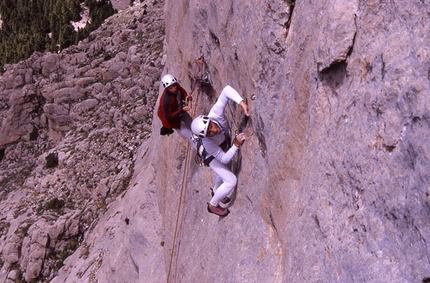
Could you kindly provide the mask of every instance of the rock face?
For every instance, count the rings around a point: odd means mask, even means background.
[[[119,11],[125,9],[130,5],[133,5],[134,3],[134,1],[122,0],[112,0],[110,1],[114,9],[118,10]],[[143,2],[142,0],[141,2]]]
[[[159,89],[159,78],[163,68],[162,57],[164,30],[164,22],[161,18],[163,3],[154,6],[150,3],[138,3],[125,12],[112,17],[86,40],[57,54],[35,54],[27,60],[15,65],[8,65],[0,81],[1,97],[0,170],[1,202],[0,233],[1,268],[0,282],[14,282],[18,280],[33,282],[52,279],[64,264],[64,260],[80,246],[85,236],[110,204],[129,187],[137,156],[137,149],[151,134],[151,121]],[[153,16],[147,16],[149,7]]]
[[[430,267],[429,258],[430,183],[430,98],[430,24],[428,2],[415,0],[402,3],[390,1],[280,1],[276,3],[227,1],[173,1],[137,3],[109,19],[89,40],[58,54],[35,54],[28,60],[8,68],[1,80],[1,179],[1,281],[52,279],[53,283],[64,282],[428,282]],[[233,133],[242,130],[249,137],[234,160],[233,168],[238,177],[238,188],[233,192],[229,216],[222,219],[205,212],[214,173],[194,162],[195,152],[176,134],[165,138],[159,135],[160,121],[152,119],[161,73],[173,73],[187,90],[194,90],[192,116],[207,113],[225,84],[233,86],[246,98],[252,113],[248,120],[233,103],[227,109]]]

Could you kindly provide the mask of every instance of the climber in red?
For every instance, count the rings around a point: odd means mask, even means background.
[[[191,144],[196,149],[196,143],[192,137],[192,133],[190,127],[192,121],[191,116],[186,112],[191,110],[191,107],[187,105],[191,98],[187,93],[184,88],[182,88],[175,77],[171,74],[167,74],[162,77],[161,82],[164,87],[164,90],[161,96],[157,113],[162,123],[162,127],[160,131],[160,135],[168,135],[172,134],[174,129],[184,138],[191,143]]]

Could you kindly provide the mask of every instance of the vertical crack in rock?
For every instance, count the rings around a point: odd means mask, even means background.
[[[273,215],[270,211],[269,216],[271,225],[275,231],[276,233],[277,236],[278,234],[278,230],[275,224],[275,222],[273,218]]]
[[[244,116],[241,120],[239,125],[238,127],[238,131],[241,132],[245,132],[250,126],[252,124],[249,116]]]
[[[385,63],[383,58],[383,54],[381,54],[381,72],[382,80],[384,80],[386,72],[386,71],[385,67],[386,69]]]
[[[255,129],[255,133],[256,133],[260,149],[262,157],[265,158],[266,158],[267,151],[267,147],[264,135],[263,134],[264,128],[264,124],[260,116],[257,116],[257,124]]]
[[[293,12],[295,5],[295,0],[288,0],[286,1],[289,8],[289,15],[287,20],[284,24],[285,29],[287,30],[286,35],[287,38],[288,36],[289,29],[291,25],[291,23]]]
[[[219,39],[212,30],[211,32],[210,30],[210,36],[217,46],[220,47],[220,43]]]

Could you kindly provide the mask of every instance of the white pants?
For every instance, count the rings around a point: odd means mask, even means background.
[[[180,127],[179,129],[175,129],[183,138],[190,142],[191,146],[195,149],[197,148],[197,142],[192,138],[193,134],[191,130],[191,126],[192,120],[191,116],[186,112],[184,112],[181,118],[181,122]]]
[[[231,170],[231,163],[227,164],[224,164],[219,161],[215,159],[210,162],[209,166],[217,175],[215,180],[215,184],[213,189],[214,195],[210,201],[210,204],[214,206],[218,206],[219,202],[225,197],[236,187],[237,183],[237,178]]]

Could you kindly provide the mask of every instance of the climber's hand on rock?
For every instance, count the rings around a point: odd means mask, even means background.
[[[243,109],[244,111],[246,116],[250,116],[250,115],[249,111],[248,106],[244,100],[242,100],[239,104]]]
[[[235,146],[240,147],[246,139],[246,137],[244,133],[239,133],[235,138],[235,143],[234,141]]]

